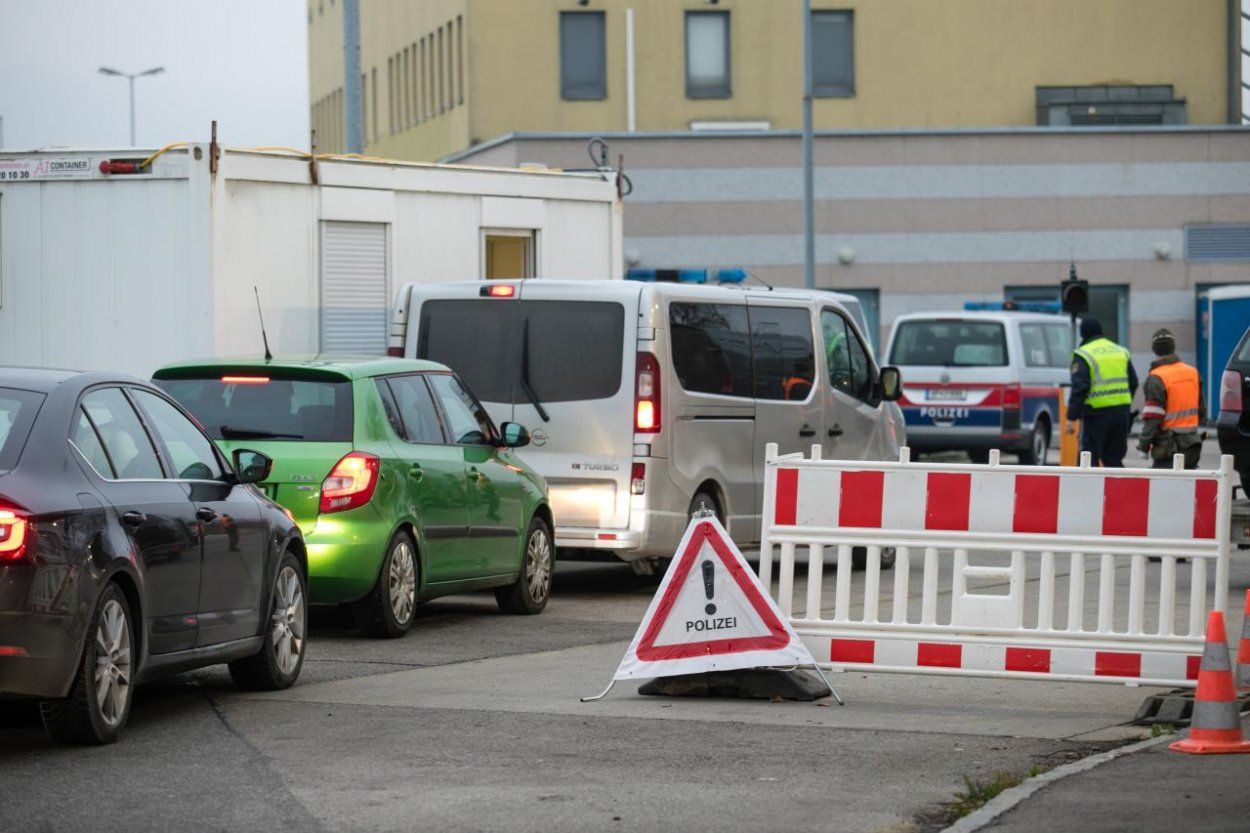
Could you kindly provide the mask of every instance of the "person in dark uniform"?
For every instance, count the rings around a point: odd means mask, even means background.
[[[1127,452],[1131,417],[1130,405],[1139,383],[1127,349],[1104,337],[1100,321],[1090,318],[1082,321],[1080,327],[1081,345],[1074,351],[1071,366],[1071,391],[1067,411],[1067,433],[1074,433],[1074,420],[1082,421],[1080,449],[1091,453],[1092,464],[1107,467],[1123,467],[1123,459]]]
[[[1142,431],[1138,446],[1139,450],[1150,453],[1153,468],[1173,468],[1173,454],[1183,454],[1185,469],[1197,469],[1203,441],[1198,429],[1206,414],[1201,382],[1197,369],[1181,361],[1176,354],[1175,338],[1168,329],[1160,329],[1153,334],[1151,345],[1156,358],[1143,385]]]

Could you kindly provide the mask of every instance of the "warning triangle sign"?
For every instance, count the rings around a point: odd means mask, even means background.
[[[615,675],[616,680],[771,666],[815,665],[812,655],[786,621],[720,523],[714,518],[693,519]]]

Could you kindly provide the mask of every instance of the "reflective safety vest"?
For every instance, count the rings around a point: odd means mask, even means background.
[[[1085,361],[1090,369],[1091,387],[1085,403],[1087,408],[1098,409],[1131,404],[1132,398],[1129,388],[1128,369],[1131,356],[1128,350],[1105,338],[1098,338],[1077,348],[1073,353]]]
[[[1181,362],[1174,362],[1156,367],[1150,372],[1162,380],[1166,388],[1166,411],[1160,424],[1161,429],[1182,430],[1192,430],[1197,428],[1199,423],[1199,407],[1200,385],[1197,369]]]

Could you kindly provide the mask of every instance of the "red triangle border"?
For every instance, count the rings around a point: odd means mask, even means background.
[[[746,573],[743,561],[733,556],[725,540],[710,522],[703,521],[696,528],[686,548],[670,569],[675,571],[658,606],[636,650],[638,660],[651,662],[740,653],[750,651],[783,649],[791,643],[790,633],[761,594],[758,585]],[[656,647],[655,641],[666,622],[704,542],[710,545],[758,615],[769,633],[765,636],[712,640]]]

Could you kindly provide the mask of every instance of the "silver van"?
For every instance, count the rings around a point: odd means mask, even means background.
[[[397,293],[390,353],[436,360],[456,368],[496,420],[519,422],[531,429],[532,442],[522,456],[547,479],[561,558],[615,555],[644,573],[673,555],[693,511],[711,507],[740,546],[760,541],[764,445],[775,441],[782,453],[805,451],[819,443],[826,458],[896,459],[904,438],[897,369],[878,369],[859,326],[835,292],[784,289],[774,290],[667,282],[535,280],[407,284]]]

